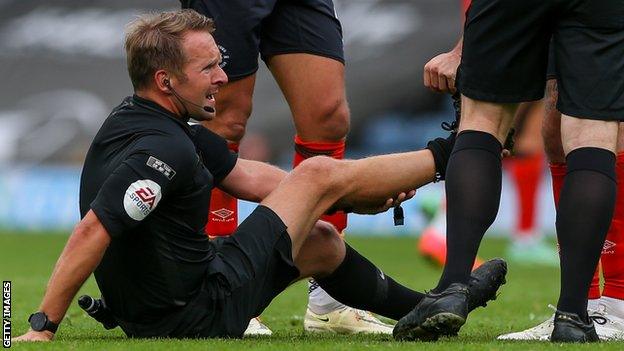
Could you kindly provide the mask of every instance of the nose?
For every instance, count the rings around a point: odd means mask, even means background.
[[[219,66],[214,78],[213,84],[220,86],[224,85],[228,82],[228,78],[227,75],[221,67]]]

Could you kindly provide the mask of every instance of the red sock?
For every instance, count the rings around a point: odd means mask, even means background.
[[[551,174],[552,179],[553,195],[554,199],[555,207],[558,208],[558,204],[561,191],[563,184],[564,178],[567,171],[567,165],[564,163],[550,163],[549,166]]]
[[[567,169],[566,163],[551,163],[549,166],[551,171],[553,191],[554,201],[557,209],[562,186]],[[599,271],[600,273],[600,263],[597,267],[592,280],[588,294],[588,299],[597,299],[601,297],[600,286]]]
[[[543,164],[543,156],[540,152],[536,154],[511,159],[510,170],[517,190],[519,206],[517,206],[518,210],[518,216],[519,220],[517,226],[516,235],[523,236],[529,235],[534,232],[536,196],[539,185],[542,178]]]
[[[622,189],[624,178],[624,153],[619,153],[617,157],[616,170],[616,177],[618,184],[618,188],[614,213],[610,228],[603,249],[601,257],[604,279],[604,288],[603,295],[622,300],[624,299],[624,230],[624,189]]]
[[[217,188],[214,188],[211,193],[210,205],[207,223],[205,227],[205,232],[209,237],[225,236],[229,236],[236,230],[238,223],[238,199]],[[229,143],[228,145],[229,149],[235,152],[238,152],[239,143]]]
[[[295,149],[295,154],[293,162],[293,167],[297,166],[306,159],[314,156],[323,155],[337,159],[343,159],[345,150],[345,141],[335,142],[310,142],[301,140],[297,135],[294,139]],[[347,227],[347,217],[346,213],[340,211],[330,215],[324,215],[320,218],[333,224],[340,233]]]

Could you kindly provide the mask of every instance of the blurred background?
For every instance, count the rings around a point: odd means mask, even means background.
[[[126,69],[122,45],[124,25],[137,14],[155,10],[178,9],[180,4],[177,0],[35,1],[0,0],[0,70],[3,81],[0,97],[0,230],[23,231],[67,232],[79,220],[78,201],[78,185],[82,163],[90,142],[111,109],[132,92]],[[440,122],[454,119],[449,96],[432,93],[423,87],[423,66],[430,58],[453,47],[461,31],[461,13],[459,0],[335,0],[337,14],[343,25],[347,64],[347,89],[352,115],[352,127],[347,144],[347,157],[354,158],[369,155],[422,148],[428,139],[445,133],[440,128]],[[261,62],[254,100],[254,109],[246,138],[240,148],[251,157],[265,159],[286,169],[290,168],[294,130],[286,103],[266,68]],[[419,190],[416,198],[405,206],[406,226],[393,227],[391,213],[378,216],[350,216],[349,233],[365,235],[418,235],[428,224],[443,197],[443,183],[437,183]],[[554,214],[549,178],[542,168],[536,199],[536,230],[549,234],[554,230]],[[513,231],[517,224],[517,194],[509,176],[505,176],[500,214],[492,229],[492,235]],[[241,204],[242,217],[253,207],[249,204]]]

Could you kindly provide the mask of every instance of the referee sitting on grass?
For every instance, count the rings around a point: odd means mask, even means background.
[[[211,34],[214,29],[212,20],[190,10],[140,16],[128,28],[125,46],[128,57],[128,68],[135,92],[112,111],[95,138],[87,155],[81,180],[80,204],[82,219],[70,237],[56,265],[39,310],[28,318],[32,329],[16,340],[51,340],[77,291],[92,272],[114,318],[129,337],[240,337],[252,317],[260,314],[270,301],[296,279],[313,276],[327,292],[345,304],[397,319],[406,314],[424,295],[398,284],[341,240],[335,228],[317,219],[330,209],[345,209],[366,214],[384,211],[413,196],[416,188],[443,174],[452,138],[430,141],[429,150],[381,156],[354,161],[339,161],[324,157],[310,158],[289,174],[267,164],[240,159],[228,152],[226,141],[199,125],[188,126],[190,115],[197,120],[212,119],[215,114],[215,94],[228,79],[220,67],[220,54]],[[262,202],[232,236],[211,243],[203,232],[211,189],[216,185],[239,198]],[[506,271],[504,262],[495,259],[476,272],[470,295],[473,309],[494,297]]]

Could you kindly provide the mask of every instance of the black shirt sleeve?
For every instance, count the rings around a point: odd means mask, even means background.
[[[200,162],[192,147],[185,147],[180,143],[162,136],[146,136],[141,139],[133,150],[125,159],[107,178],[100,189],[95,199],[91,204],[91,208],[112,237],[123,235],[125,231],[138,225],[157,208],[159,203],[191,178],[194,170]]]
[[[214,183],[216,187],[232,170],[236,163],[238,155],[230,151],[227,146],[227,142],[221,137],[201,125],[197,124],[190,126],[194,134],[192,138],[195,145],[204,165],[214,177]]]

